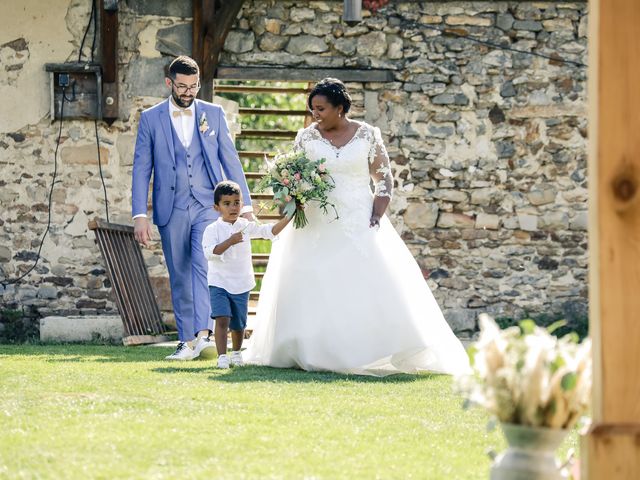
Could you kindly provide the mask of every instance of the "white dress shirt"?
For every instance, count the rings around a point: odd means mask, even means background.
[[[190,106],[183,109],[174,104],[173,98],[169,98],[169,113],[174,128],[181,142],[185,149],[188,149],[191,143],[193,137],[195,122],[195,102],[192,102]],[[182,112],[188,110],[192,113],[189,115],[181,114],[183,115],[174,116],[174,112]]]
[[[244,293],[252,290],[255,285],[255,281],[251,253],[251,238],[276,239],[272,231],[274,224],[259,224],[241,217],[233,223],[228,223],[219,218],[214,222],[206,227],[203,235],[202,246],[208,262],[208,285],[222,288],[228,292],[234,294]],[[230,247],[220,255],[214,254],[213,250],[216,246],[225,241],[236,232],[243,232],[243,241]]]

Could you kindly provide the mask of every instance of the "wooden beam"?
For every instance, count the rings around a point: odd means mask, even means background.
[[[256,172],[245,172],[245,176],[247,180],[259,180],[263,178],[265,174],[266,173]]]
[[[590,2],[589,29],[589,183],[590,213],[589,232],[590,276],[590,331],[594,344],[593,425],[583,442],[584,479],[640,479],[640,323],[636,318],[640,309],[640,220],[640,92],[636,81],[640,74],[640,38],[637,34],[637,26],[640,21],[640,4],[635,0],[594,0]]]
[[[243,129],[240,134],[237,135],[238,138],[246,138],[250,137],[257,138],[278,138],[293,139],[297,136],[297,131],[279,130],[267,130],[247,129]]]
[[[101,61],[102,69],[102,118],[110,124],[118,118],[119,109],[118,102],[119,97],[118,82],[118,64],[117,60],[118,42],[118,5],[117,0],[99,0],[100,12],[100,34],[102,50],[102,57]]]
[[[251,196],[252,200],[257,200],[266,202],[268,201],[272,201],[274,197],[273,194],[265,193],[251,193]]]
[[[317,68],[293,68],[271,67],[247,67],[219,66],[216,73],[216,79],[235,80],[256,80],[279,81],[303,81],[316,82],[327,77],[332,77],[337,78],[345,82],[361,82],[365,83],[376,82],[391,82],[395,80],[394,71],[389,70],[335,68],[315,69]]]
[[[192,56],[199,66],[201,71],[201,81],[202,87],[197,97],[211,102],[213,95],[213,82],[221,53],[227,36],[245,0],[192,0],[193,12],[192,39]]]
[[[287,94],[307,94],[310,92],[310,88],[303,88],[281,87],[271,86],[273,87],[261,86],[231,85],[215,85],[214,89],[216,93],[264,93]]]
[[[295,110],[263,108],[251,108],[239,107],[239,115],[263,115],[286,116],[301,116],[310,115],[310,112],[307,110]]]
[[[276,153],[264,151],[239,151],[238,153],[240,158],[264,158],[265,156],[270,157],[274,157]]]

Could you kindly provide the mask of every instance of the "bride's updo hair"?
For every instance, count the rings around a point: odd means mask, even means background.
[[[335,78],[325,78],[314,86],[309,95],[308,100],[308,108],[312,110],[312,98],[318,95],[325,96],[329,102],[335,107],[342,105],[344,114],[349,112],[352,104],[352,100],[343,82]]]

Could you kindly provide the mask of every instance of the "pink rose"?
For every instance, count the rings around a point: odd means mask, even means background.
[[[294,176],[295,180],[299,181],[301,180],[301,176],[299,172],[295,173]]]
[[[321,172],[325,172],[326,168],[325,164],[323,163],[321,163],[320,165],[319,163],[318,170]]]
[[[290,184],[290,180],[288,178],[284,178],[282,181],[283,185],[288,186]]]

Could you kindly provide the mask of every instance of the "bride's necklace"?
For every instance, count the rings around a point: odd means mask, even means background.
[[[342,134],[339,138],[335,138],[327,137],[326,134],[330,131],[328,130],[324,130],[324,134],[323,136],[333,147],[338,149],[344,147],[348,142],[345,143],[344,141],[340,142],[339,140],[343,140],[346,135]],[[349,124],[347,123],[348,124],[344,127],[343,132],[349,133]],[[333,131],[337,131],[337,128],[334,128]],[[341,144],[340,147],[336,146],[340,144]]]

